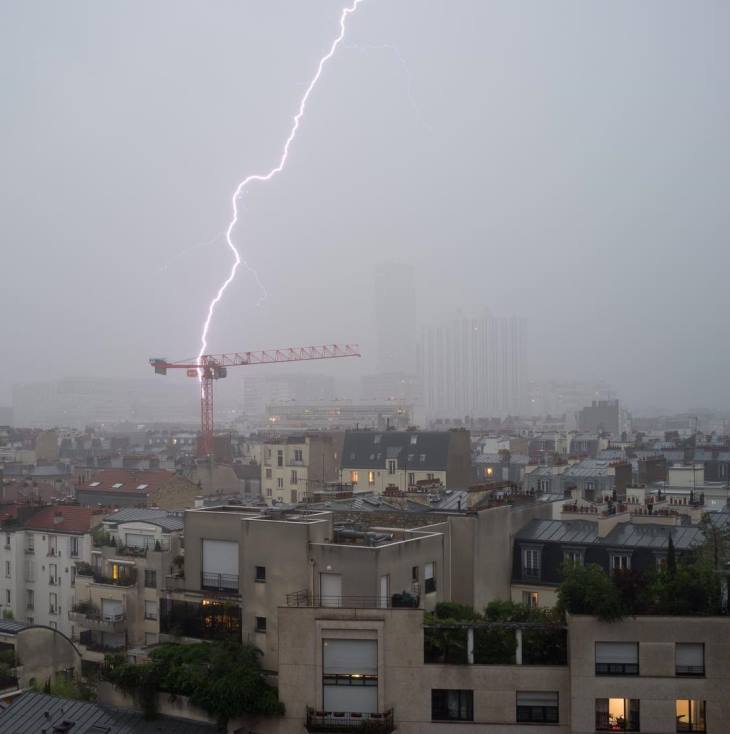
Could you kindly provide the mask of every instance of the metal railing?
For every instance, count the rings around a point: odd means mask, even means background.
[[[388,597],[382,596],[354,595],[312,595],[308,590],[300,590],[286,595],[286,606],[291,607],[309,607],[318,608],[322,607],[341,608],[419,608],[420,598],[409,594],[396,594]]]
[[[207,590],[224,592],[229,591],[238,592],[239,588],[239,575],[203,572],[201,576],[201,588]]]
[[[705,676],[705,669],[704,665],[676,665],[675,674],[679,676]]]
[[[137,580],[136,568],[131,570],[121,574],[116,578],[105,575],[97,571],[92,571],[92,576],[95,583],[127,587],[135,585]]]
[[[320,711],[307,707],[306,714],[306,727],[309,732],[367,732],[367,734],[389,734],[395,730],[393,709],[380,713],[343,712],[335,711]]]

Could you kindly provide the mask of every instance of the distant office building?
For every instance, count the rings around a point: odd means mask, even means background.
[[[604,382],[584,382],[565,380],[548,380],[546,381],[531,381],[529,387],[529,413],[533,416],[558,416],[565,415],[569,420],[574,421],[576,415],[584,406],[589,405],[595,400],[606,400],[615,399],[615,392]],[[568,424],[569,429],[577,426]]]
[[[402,263],[382,263],[375,268],[375,306],[378,373],[404,372],[411,374],[416,374],[416,303],[415,299],[414,270],[412,266]]]
[[[293,401],[305,403],[334,400],[336,396],[335,379],[329,375],[317,374],[293,373],[273,376],[269,375],[256,375],[246,376],[244,382],[244,411],[249,415],[264,415],[267,405]]]
[[[54,382],[17,385],[13,388],[13,410],[15,425],[19,427],[54,427],[59,426],[79,428],[92,423],[115,423],[120,421],[143,422],[157,422],[196,421],[199,413],[198,393],[192,385],[171,383],[151,378],[134,380],[111,378],[66,378]]]
[[[419,378],[415,375],[401,372],[389,372],[363,376],[361,379],[360,396],[362,400],[373,400],[377,401],[388,400],[398,400],[413,404],[420,404],[422,399],[422,392]]]
[[[578,414],[578,430],[585,432],[594,432],[609,433],[615,436],[620,436],[621,430],[621,413],[618,400],[600,400],[592,402],[591,406],[583,408]]]
[[[383,430],[389,427],[404,429],[411,425],[413,411],[411,405],[401,401],[369,401],[355,402],[344,400],[316,403],[304,403],[277,404],[267,406],[267,428],[275,430],[325,430],[367,428]]]
[[[527,400],[527,366],[526,321],[519,317],[493,318],[486,311],[474,316],[459,315],[451,320],[427,327],[422,332],[419,359],[426,407],[430,418],[455,418],[518,415],[525,412]]]

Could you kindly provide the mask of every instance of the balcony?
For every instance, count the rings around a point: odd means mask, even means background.
[[[233,593],[237,593],[239,589],[239,579],[238,575],[203,572],[201,575],[201,588],[207,591],[213,591]]]
[[[318,608],[322,607],[345,608],[405,608],[410,609],[419,608],[420,602],[420,597],[405,593],[394,594],[390,597],[345,595],[335,596],[312,595],[309,591],[303,590],[286,595],[286,607],[309,607]]]
[[[308,707],[306,713],[306,729],[310,732],[361,732],[369,734],[389,734],[395,730],[393,709],[380,713],[339,712],[317,711]]]
[[[112,645],[104,641],[103,634],[101,637],[97,636],[90,630],[85,630],[80,633],[79,638],[79,643],[85,647],[89,651],[101,653],[117,653],[125,650],[125,644],[118,645]]]
[[[116,578],[109,576],[107,576],[98,571],[94,570],[90,574],[92,577],[95,584],[113,585],[114,586],[127,587],[134,586],[137,581],[137,576],[136,569],[132,569],[120,574]],[[79,571],[79,575],[90,575],[88,574],[81,574]]]
[[[126,627],[126,616],[124,613],[112,614],[102,614],[101,610],[93,605],[88,603],[81,603],[74,606],[72,611],[69,614],[69,620],[86,629],[102,632],[119,633],[124,631]]]

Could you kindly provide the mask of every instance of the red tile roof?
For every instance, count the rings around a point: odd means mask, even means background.
[[[80,487],[79,491],[137,492],[146,494],[150,489],[155,489],[166,484],[176,476],[175,472],[163,469],[141,470],[117,468],[101,469],[96,471],[89,482]],[[122,485],[115,488],[115,484]],[[141,489],[141,485],[147,485]]]
[[[65,533],[88,533],[91,527],[92,509],[73,506],[51,506],[43,509],[28,520],[24,525],[25,529],[36,530],[44,530]]]

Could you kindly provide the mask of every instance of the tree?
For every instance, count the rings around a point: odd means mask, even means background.
[[[670,579],[674,579],[676,577],[677,569],[677,563],[675,547],[673,541],[672,536],[670,533],[668,544],[667,561],[666,568],[667,574]]]
[[[275,689],[267,683],[260,662],[261,652],[254,645],[232,642],[201,643],[188,645],[173,643],[161,645],[152,651],[150,661],[142,664],[126,663],[122,657],[111,659],[105,677],[124,691],[135,696],[149,719],[156,714],[158,692],[187,696],[192,704],[201,708],[214,717],[221,726],[225,726],[229,720],[246,714],[265,715],[282,715],[284,710]]]
[[[711,563],[713,569],[718,570],[725,569],[730,561],[730,526],[725,519],[725,513],[705,513],[699,524],[704,537],[704,542],[699,551],[700,556]]]
[[[563,569],[564,578],[558,590],[558,609],[563,613],[597,615],[602,621],[616,621],[622,618],[623,612],[620,594],[616,586],[600,566],[596,564],[590,564],[582,566],[566,562]]]

